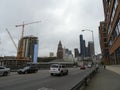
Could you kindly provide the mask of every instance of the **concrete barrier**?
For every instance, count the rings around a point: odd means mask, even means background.
[[[100,68],[96,67],[98,68],[93,68],[90,72],[83,77],[81,81],[80,81],[70,89],[73,90],[81,90],[86,86],[88,85],[88,81],[91,79],[93,78],[91,77],[95,77],[94,76],[98,70]]]

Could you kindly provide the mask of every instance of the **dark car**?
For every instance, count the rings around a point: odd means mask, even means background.
[[[25,74],[30,73],[34,73],[38,72],[38,68],[36,67],[31,66],[27,66],[22,69],[20,69],[16,72],[19,74]]]
[[[85,65],[81,65],[80,68],[81,69],[83,70],[86,69]]]

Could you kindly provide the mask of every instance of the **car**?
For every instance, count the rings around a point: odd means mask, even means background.
[[[80,68],[81,69],[83,70],[86,69],[85,65],[81,65]]]
[[[90,64],[88,64],[87,67],[90,68],[93,66]]]
[[[30,73],[34,73],[38,72],[38,68],[36,67],[31,66],[27,66],[22,69],[20,69],[16,72],[19,74],[25,74]]]
[[[53,64],[50,66],[50,70],[49,71],[51,76],[56,75],[62,75],[60,76],[64,75],[68,75],[68,70],[64,65],[60,64]]]
[[[7,68],[3,66],[0,66],[0,75],[5,76],[9,75],[10,73],[10,68]]]

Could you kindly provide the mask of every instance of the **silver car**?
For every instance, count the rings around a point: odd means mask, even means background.
[[[0,66],[0,75],[4,76],[8,76],[6,75],[10,74],[10,68],[7,68],[3,66]]]

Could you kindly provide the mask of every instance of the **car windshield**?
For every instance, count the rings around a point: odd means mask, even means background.
[[[58,68],[58,65],[53,65],[50,67],[54,68]]]
[[[26,67],[22,68],[24,69],[27,69],[31,67],[28,66]]]

